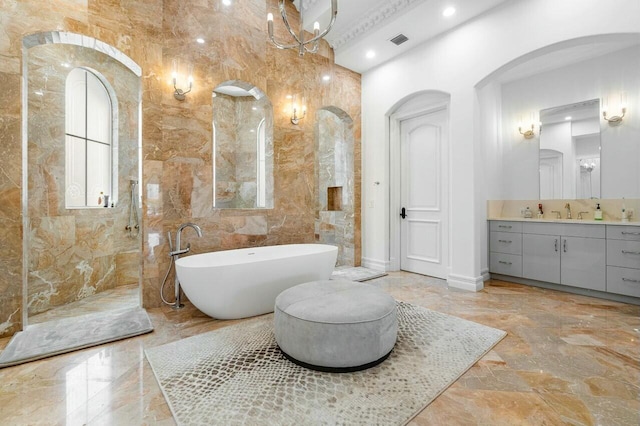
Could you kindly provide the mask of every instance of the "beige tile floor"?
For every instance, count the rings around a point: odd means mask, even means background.
[[[489,281],[482,292],[472,293],[448,289],[443,281],[399,271],[369,282],[386,290],[397,299],[505,330],[509,335],[414,419],[411,425],[559,425],[639,425],[640,419],[640,307],[498,281]],[[0,424],[89,424],[102,425],[175,424],[144,355],[144,349],[215,329],[238,322],[213,320],[189,306],[184,310],[176,312],[167,307],[148,311],[156,330],[150,334],[23,365],[0,370]],[[0,349],[6,345],[8,338],[0,341]]]

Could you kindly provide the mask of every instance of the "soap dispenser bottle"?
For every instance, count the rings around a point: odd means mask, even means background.
[[[623,197],[623,199],[621,213],[621,221],[623,222],[627,222],[629,221],[628,216],[626,210],[625,201]]]
[[[594,220],[602,220],[603,218],[603,213],[600,207],[600,205],[598,202],[596,209],[594,213]]]
[[[526,209],[524,215],[525,218],[532,218],[532,212],[529,207],[526,207]]]
[[[542,210],[542,205],[540,202],[538,205],[538,209],[537,218],[539,219],[543,219],[544,217],[543,208]]]

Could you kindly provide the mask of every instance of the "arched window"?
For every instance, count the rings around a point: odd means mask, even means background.
[[[97,207],[104,206],[106,197],[110,197],[109,206],[113,197],[113,165],[114,159],[113,139],[114,103],[106,86],[96,74],[84,68],[75,68],[67,76],[65,89],[66,101],[66,123],[65,174],[66,178],[65,203],[67,208]]]

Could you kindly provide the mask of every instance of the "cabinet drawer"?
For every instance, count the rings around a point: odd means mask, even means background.
[[[491,232],[490,237],[490,251],[492,252],[509,254],[522,255],[522,234],[505,232]]]
[[[607,240],[607,265],[631,268],[636,268],[640,269],[640,241]]]
[[[551,223],[531,222],[529,223],[524,223],[522,227],[522,232],[525,234],[552,235],[557,235],[590,238],[597,238],[604,239],[606,235],[605,226],[597,224],[560,223]]]
[[[640,226],[633,226],[611,225],[606,225],[606,231],[607,239],[625,240],[632,241],[640,241]]]
[[[509,232],[513,232],[518,233],[522,232],[522,222],[502,221],[495,221],[491,220],[490,223],[490,231]]]
[[[624,268],[611,266],[607,266],[607,285],[606,292],[619,294],[636,297],[640,297],[640,270],[636,269]]]
[[[505,254],[501,253],[492,253],[490,255],[490,272],[518,277],[522,277],[522,257],[518,255]]]

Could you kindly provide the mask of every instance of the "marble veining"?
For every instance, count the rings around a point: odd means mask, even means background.
[[[637,424],[640,401],[638,386],[640,382],[640,307],[631,305],[500,281],[489,281],[481,292],[473,293],[447,288],[446,281],[402,272],[391,272],[388,276],[366,282],[389,292],[395,299],[507,331],[507,337],[411,421],[409,425],[512,425],[516,424],[629,425]],[[155,328],[153,333],[130,339],[1,370],[0,375],[0,412],[3,422],[10,424],[36,423],[101,424],[175,424],[151,369],[144,357],[143,350],[245,321],[241,320],[223,321],[211,319],[189,305],[184,311],[176,312],[167,307],[147,310]],[[8,342],[0,338],[0,349]]]

